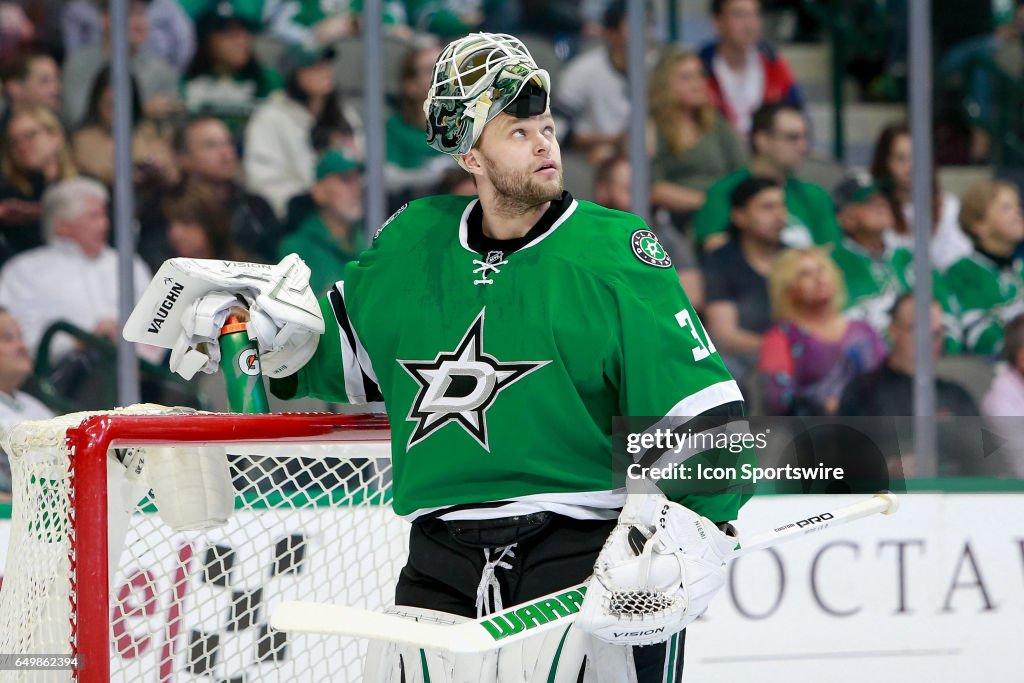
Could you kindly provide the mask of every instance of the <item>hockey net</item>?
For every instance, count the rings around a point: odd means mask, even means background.
[[[276,604],[284,600],[312,600],[380,609],[392,603],[395,581],[406,554],[406,525],[389,509],[391,469],[387,421],[382,416],[313,414],[223,415],[151,406],[140,406],[106,413],[82,413],[18,425],[3,438],[11,462],[14,493],[10,540],[0,596],[0,653],[31,655],[78,654],[79,670],[0,670],[0,681],[67,681],[209,682],[359,680],[366,643],[330,637],[294,636],[268,630],[267,621]],[[163,522],[143,474],[136,478],[115,458],[130,447],[222,445],[227,453],[236,507],[227,525],[206,532],[175,532]]]

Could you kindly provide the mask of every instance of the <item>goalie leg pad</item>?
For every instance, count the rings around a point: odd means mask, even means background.
[[[666,646],[643,647],[643,661],[638,660],[635,648],[625,645],[613,645],[575,628],[557,630],[502,647],[498,656],[498,683],[579,683],[583,671],[583,683],[658,683],[675,680],[673,663],[667,663],[664,653],[669,652]]]
[[[364,664],[363,682],[368,683],[461,683],[497,683],[497,652],[482,654],[460,654],[428,650],[387,642],[371,641]],[[396,606],[385,611],[413,620],[450,625],[468,621],[464,617],[427,609],[403,606]]]
[[[585,671],[584,683],[638,683],[632,647],[609,644],[575,628],[557,630],[507,646],[498,651],[480,655],[467,655],[427,650],[380,641],[371,641],[365,662],[363,680],[367,683],[548,683],[578,683],[581,670]],[[387,611],[412,619],[447,624],[461,623],[467,619],[445,613],[418,608],[398,607]]]

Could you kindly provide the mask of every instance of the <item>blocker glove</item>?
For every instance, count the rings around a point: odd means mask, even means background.
[[[295,373],[313,356],[325,326],[318,302],[309,285],[310,269],[296,254],[290,254],[275,265],[268,265],[216,260],[176,258],[166,261],[160,268],[127,322],[124,333],[126,339],[171,349],[170,368],[188,380],[198,371],[214,373],[220,360],[219,333],[233,307],[246,307],[249,313],[247,335],[257,343],[264,373],[271,377],[282,377]]]

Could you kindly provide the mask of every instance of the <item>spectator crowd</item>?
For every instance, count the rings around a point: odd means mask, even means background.
[[[389,208],[433,193],[475,193],[471,177],[425,143],[422,104],[431,84],[433,63],[447,39],[476,29],[517,33],[555,78],[552,96],[567,183],[578,198],[629,211],[631,170],[625,133],[631,116],[646,116],[652,214],[649,218],[720,353],[746,389],[752,410],[774,416],[909,414],[914,361],[912,292],[914,288],[912,217],[924,212],[932,225],[934,357],[953,360],[996,381],[972,393],[948,378],[937,383],[938,411],[949,415],[1024,415],[1024,225],[1019,187],[1009,181],[981,181],[959,196],[942,191],[935,172],[933,206],[912,206],[912,138],[906,123],[894,120],[879,133],[869,168],[848,170],[837,187],[823,187],[801,175],[814,135],[800,83],[785,57],[766,40],[762,0],[710,0],[707,21],[714,38],[692,49],[668,43],[654,18],[648,30],[649,102],[630,102],[626,72],[628,19],[624,0],[530,2],[388,0],[385,4],[387,118],[384,178]],[[133,173],[136,213],[136,285],[140,289],[164,260],[176,256],[273,262],[295,251],[310,265],[319,292],[341,279],[376,227],[363,222],[364,126],[353,54],[360,48],[360,3],[263,0],[129,0],[129,26]],[[63,319],[97,338],[116,338],[116,269],[108,212],[115,177],[109,2],[76,0],[65,3],[0,0],[6,21],[0,34],[0,378],[0,407],[24,405],[29,417],[42,408],[20,391],[48,325]],[[53,362],[80,354],[82,345],[64,342],[48,348]],[[594,180],[581,188],[571,168]],[[153,349],[139,348],[140,358],[158,360]]]

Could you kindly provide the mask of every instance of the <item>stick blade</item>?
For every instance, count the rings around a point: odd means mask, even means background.
[[[495,649],[495,641],[477,623],[470,621],[461,624],[449,625],[417,621],[396,615],[376,612],[347,606],[301,601],[288,601],[280,604],[270,617],[270,627],[283,632],[356,637],[386,641],[428,649],[435,649],[461,653],[480,653]]]

